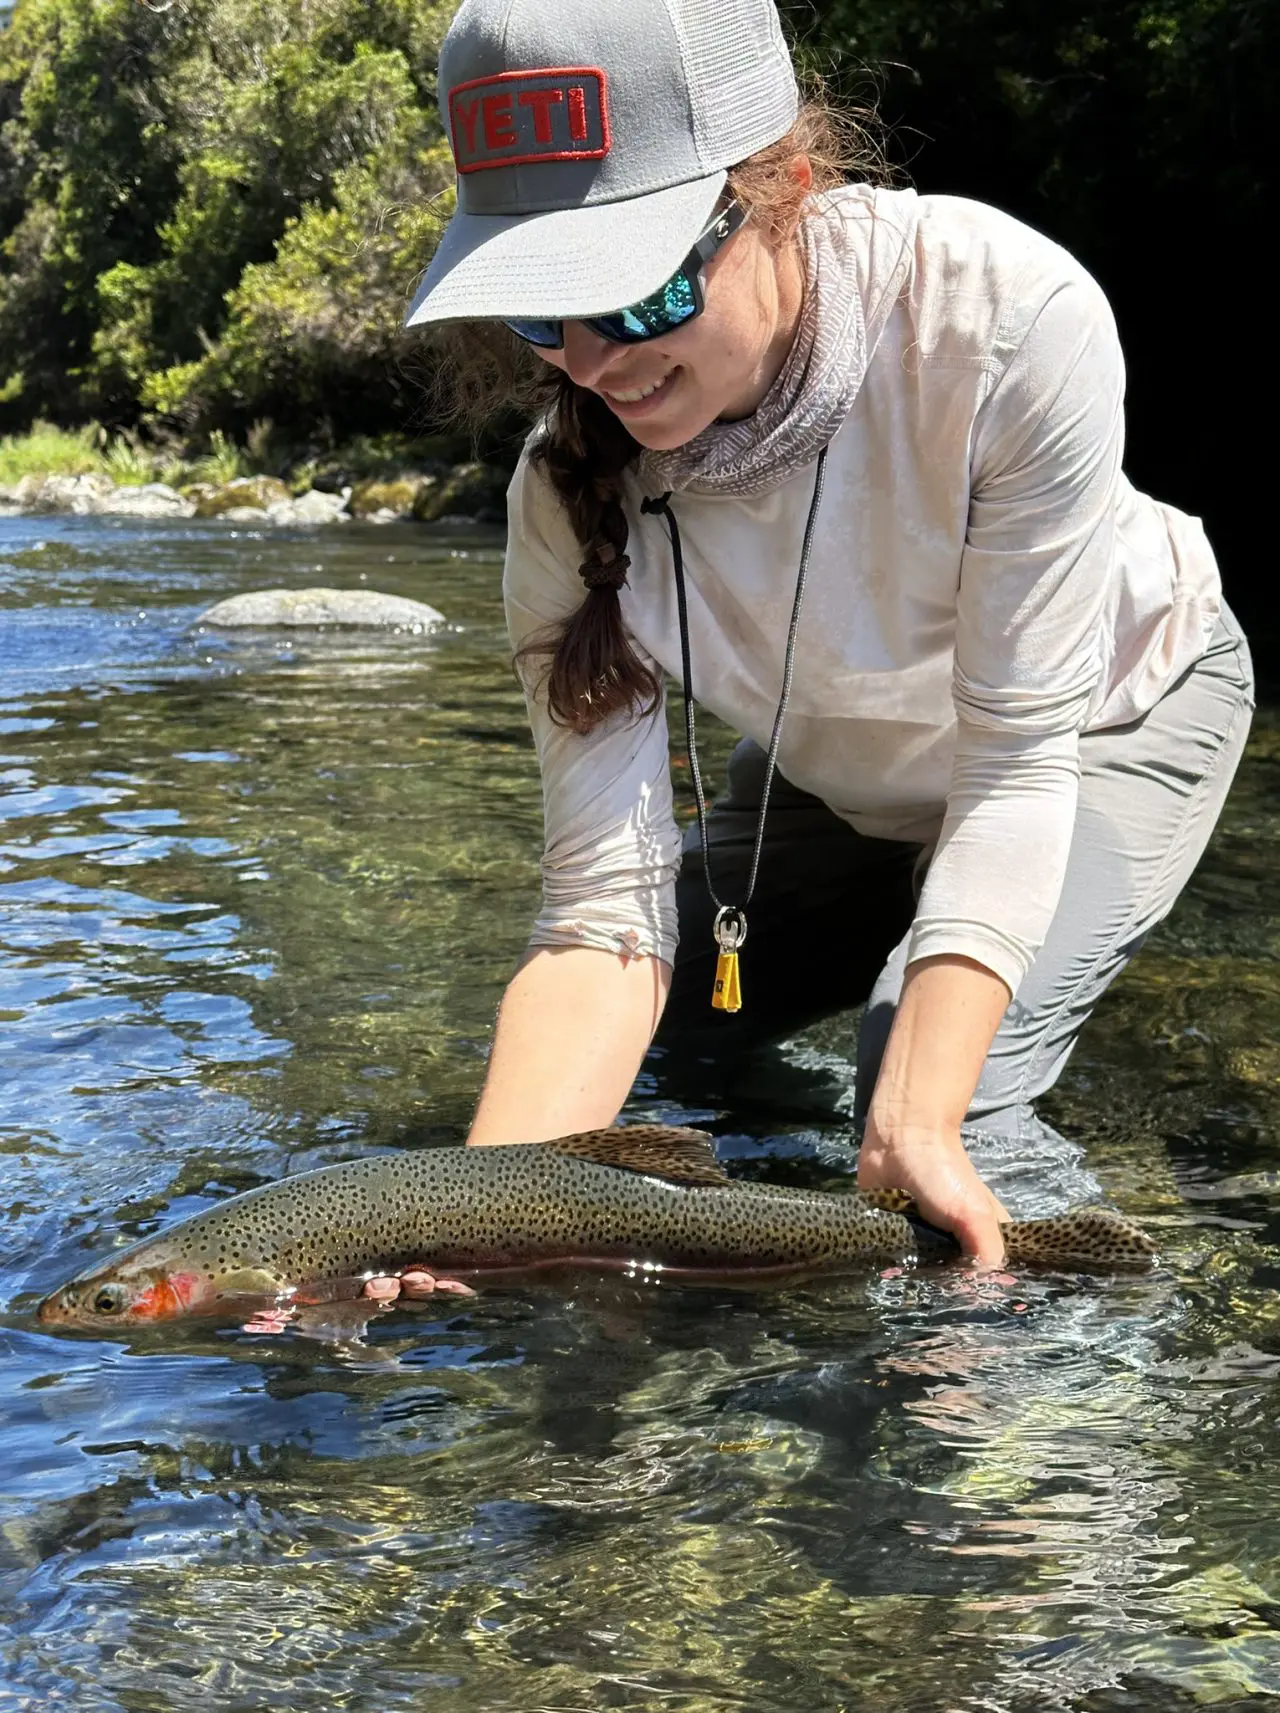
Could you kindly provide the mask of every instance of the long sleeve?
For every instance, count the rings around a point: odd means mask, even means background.
[[[545,833],[542,865],[543,903],[529,943],[540,946],[585,945],[626,954],[651,954],[671,963],[678,942],[674,884],[680,861],[680,837],[674,820],[664,708],[638,720],[624,713],[584,737],[553,722],[542,689],[545,661],[534,655],[518,661],[541,772]],[[564,512],[525,455],[517,469],[508,494],[509,530],[503,592],[510,638],[516,654],[552,630],[582,603],[583,589],[575,568],[581,556]]]
[[[1074,825],[1079,770],[1078,737],[1104,666],[1106,608],[1113,567],[1115,502],[1122,462],[1124,370],[1114,323],[1102,292],[1083,271],[1074,271],[1037,304],[1021,312],[1028,325],[1004,333],[1004,350],[1014,348],[977,415],[971,453],[971,499],[958,588],[954,702],[958,725],[956,756],[941,835],[920,899],[910,950],[912,960],[943,953],[971,956],[1016,989],[1043,941],[1059,899]]]

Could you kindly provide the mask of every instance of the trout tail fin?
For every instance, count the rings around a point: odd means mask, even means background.
[[[1140,1226],[1116,1211],[1092,1205],[1050,1218],[1011,1222],[1001,1227],[1006,1247],[1006,1257],[1011,1266],[1026,1265],[1091,1271],[1148,1270],[1156,1257],[1156,1244]]]

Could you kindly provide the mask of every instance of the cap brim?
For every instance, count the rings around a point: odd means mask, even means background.
[[[699,235],[710,221],[728,175],[721,173],[622,201],[516,216],[454,214],[405,319],[405,326],[470,318],[579,318],[607,313],[639,301],[662,286],[682,264]]]

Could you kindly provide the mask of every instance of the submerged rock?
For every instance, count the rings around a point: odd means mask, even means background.
[[[198,623],[217,627],[248,628],[350,626],[404,630],[420,633],[433,630],[445,622],[444,616],[430,605],[410,599],[366,590],[343,590],[328,588],[256,591],[228,598],[203,613]]]

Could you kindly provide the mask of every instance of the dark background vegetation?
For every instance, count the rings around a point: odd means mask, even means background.
[[[17,0],[0,32],[0,434],[45,419],[71,425],[91,419],[148,435],[246,432],[268,419],[301,443],[329,445],[354,435],[424,428],[420,351],[397,330],[401,308],[449,204],[451,175],[434,108],[434,58],[452,6],[402,0],[174,0],[160,11],[131,0]],[[851,101],[877,98],[893,163],[919,187],[987,198],[1060,239],[1092,268],[1115,304],[1130,367],[1130,472],[1137,484],[1205,517],[1233,597],[1269,666],[1277,660],[1270,519],[1275,371],[1271,323],[1276,295],[1270,164],[1279,157],[1280,3],[1268,0],[784,0],[784,17],[805,58]]]

